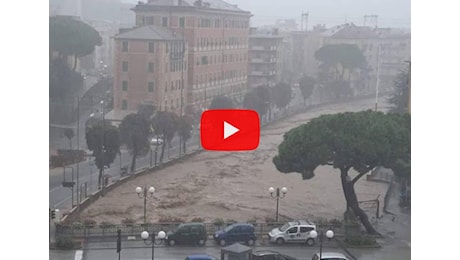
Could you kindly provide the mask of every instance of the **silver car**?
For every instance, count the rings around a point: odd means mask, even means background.
[[[348,260],[348,258],[344,255],[340,253],[332,252],[322,252],[321,256],[321,260]],[[311,259],[312,260],[320,260],[320,258],[319,253],[315,253]]]
[[[315,239],[310,233],[311,231],[316,230],[316,225],[308,221],[302,220],[298,221],[294,221],[286,223],[282,227],[271,230],[268,235],[269,237],[269,241],[275,243],[279,244],[288,243],[306,243],[310,246],[315,245]]]

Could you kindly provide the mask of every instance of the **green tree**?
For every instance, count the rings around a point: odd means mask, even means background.
[[[235,107],[234,103],[233,103],[232,99],[226,96],[217,96],[215,97],[214,97],[208,109],[231,109]]]
[[[69,146],[71,150],[72,148],[72,141],[71,141],[74,136],[74,132],[73,129],[69,128],[66,128],[64,131],[64,136],[68,138],[69,140]]]
[[[381,112],[368,111],[353,113],[349,112],[332,115],[324,115],[314,119],[308,123],[292,129],[285,134],[283,142],[278,146],[278,155],[273,158],[273,162],[278,170],[283,173],[296,172],[301,173],[303,179],[310,179],[314,177],[314,170],[321,165],[331,165],[335,168],[340,170],[340,176],[346,202],[346,213],[350,210],[358,217],[368,232],[372,234],[379,234],[370,223],[366,214],[359,206],[354,186],[358,180],[372,169],[378,166],[393,168],[398,161],[409,162],[410,154],[410,114],[385,114]],[[349,171],[352,167],[358,174],[352,177]]]
[[[142,104],[138,106],[137,114],[139,114],[146,118],[147,120],[151,120],[151,119],[155,112],[156,108],[154,105],[150,104]]]
[[[150,130],[150,123],[142,114],[133,113],[124,117],[119,127],[121,142],[126,145],[132,157],[131,167],[130,171],[133,172],[135,171],[135,165],[137,156],[143,156],[147,154],[150,148],[149,138]]]
[[[171,142],[178,128],[178,117],[175,113],[168,111],[158,111],[152,120],[152,124],[155,134],[161,136],[164,140],[162,147],[160,158],[160,162],[163,161],[165,146]]]
[[[69,16],[53,16],[49,18],[49,44],[50,50],[58,52],[60,58],[66,59],[69,56],[74,56],[74,61],[73,70],[75,70],[77,62],[77,58],[90,54],[94,51],[95,47],[102,44],[102,39],[97,31],[86,23],[75,19]]]
[[[305,76],[299,80],[299,87],[304,100],[304,107],[306,104],[306,100],[312,95],[316,84],[316,80],[313,77],[309,76]]]
[[[178,122],[178,135],[180,136],[182,145],[181,143],[180,145],[183,147],[183,152],[186,153],[186,142],[191,136],[191,132],[193,128],[192,125],[193,121],[192,117],[185,115],[181,117],[179,117]]]
[[[98,187],[101,188],[102,186],[102,174],[104,167],[110,167],[110,164],[114,162],[116,156],[120,151],[120,139],[119,132],[117,128],[111,125],[106,122],[103,124],[102,120],[98,122],[93,124],[87,129],[86,134],[86,140],[88,149],[92,151],[95,158],[95,164],[99,170],[98,183]]]
[[[286,106],[290,103],[291,99],[292,91],[291,86],[286,83],[282,82],[280,83],[279,83],[273,88],[271,94],[272,92],[271,97],[274,103],[279,109],[284,109],[286,112]]]
[[[243,106],[248,109],[251,109],[257,111],[261,119],[269,110],[271,101],[270,94],[270,89],[266,86],[259,86],[250,91],[246,93],[246,94],[243,101]]]
[[[402,113],[406,113],[408,110],[409,88],[409,73],[406,69],[406,71],[402,71],[396,78],[393,83],[394,87],[394,92],[390,98],[388,100],[391,105],[391,107],[390,111],[393,112]]]
[[[320,69],[326,71],[336,80],[345,80],[345,73],[348,72],[348,83],[350,80],[351,75],[355,69],[363,69],[367,67],[367,62],[362,52],[356,44],[329,44],[325,45],[315,52],[315,59],[321,62]]]

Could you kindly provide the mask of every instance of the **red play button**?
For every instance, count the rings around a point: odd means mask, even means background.
[[[211,150],[229,151],[246,150],[253,150],[257,148],[259,143],[260,133],[259,117],[256,111],[252,110],[247,110],[231,109],[229,110],[208,110],[204,112],[201,117],[201,125],[200,129],[201,143],[204,149]]]

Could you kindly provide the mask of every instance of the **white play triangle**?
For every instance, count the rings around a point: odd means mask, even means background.
[[[226,139],[231,136],[240,131],[239,129],[230,124],[225,121],[224,122],[224,139]]]

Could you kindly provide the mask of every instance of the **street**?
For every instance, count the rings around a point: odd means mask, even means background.
[[[203,247],[195,246],[177,246],[173,247],[161,245],[155,245],[155,259],[170,260],[183,260],[187,256],[191,254],[208,254],[216,257],[220,260],[221,250],[222,247],[215,245],[211,245]],[[273,245],[268,246],[254,246],[252,251],[263,250],[270,250],[275,251],[304,260],[310,260],[312,255],[317,252],[319,252],[319,245],[310,247],[305,245],[285,245],[281,246]],[[116,242],[111,243],[93,243],[86,245],[83,255],[83,260],[89,260],[98,259],[102,260],[109,259],[117,259],[118,255],[116,252]],[[122,242],[121,259],[143,259],[147,260],[152,259],[152,247],[147,245],[140,241]],[[333,247],[323,247],[323,252],[330,251],[346,254],[343,250],[333,244]],[[212,244],[214,242],[209,240],[208,244]]]
[[[66,167],[61,167],[50,170],[50,174],[49,185],[50,189],[49,198],[49,206],[60,209],[62,211],[67,211],[71,209],[72,193],[72,188],[62,187],[64,169],[66,173],[66,180],[70,182],[72,169],[74,172],[74,180],[76,183],[77,173],[77,167],[75,163]],[[86,195],[88,196],[93,192],[97,191],[99,171],[89,157],[84,161],[79,163],[78,167],[79,177],[79,184],[82,185],[81,194],[82,201],[85,197],[85,192],[84,185],[87,185]],[[120,169],[123,166],[129,166],[132,160],[132,158],[126,149],[121,151],[121,160],[119,154],[115,159],[110,168],[104,170],[104,175],[110,175],[109,182],[115,181],[121,178]],[[154,153],[155,155],[154,149],[152,152],[152,160],[150,152],[145,157],[138,157],[136,160],[136,171],[145,168],[155,165]],[[175,138],[172,143],[173,147],[171,148],[166,147],[165,150],[163,162],[169,161],[171,159],[179,156],[179,138]],[[189,152],[198,148],[199,135],[193,135],[187,142],[187,151]],[[75,184],[74,189],[74,205],[77,205],[77,187]],[[158,165],[161,151],[161,146],[158,146],[157,163]]]

